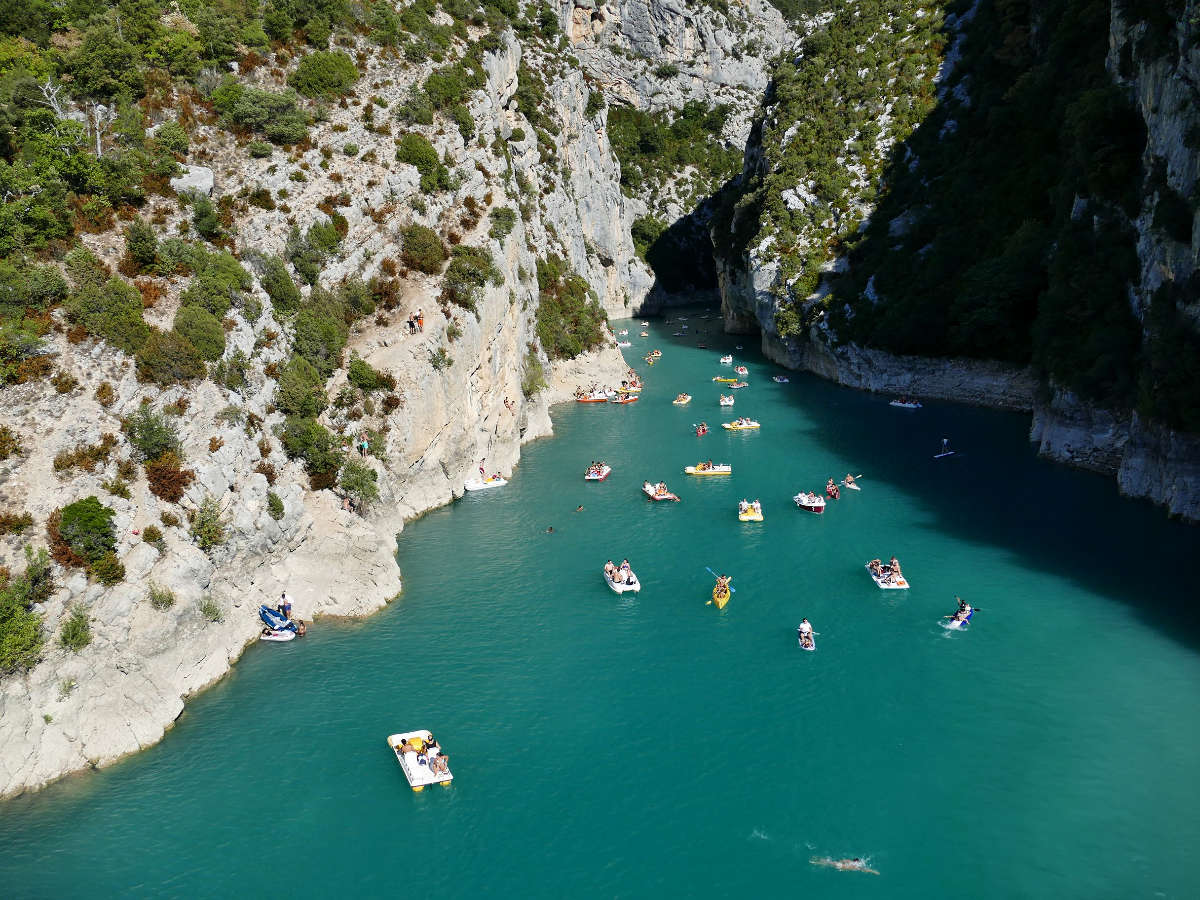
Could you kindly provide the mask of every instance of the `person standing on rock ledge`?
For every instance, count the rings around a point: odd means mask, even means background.
[[[418,308],[417,315],[417,326],[419,331],[423,333],[423,310],[420,308]]]
[[[281,597],[277,609],[282,615],[289,619],[291,619],[292,603],[285,591],[281,593]]]

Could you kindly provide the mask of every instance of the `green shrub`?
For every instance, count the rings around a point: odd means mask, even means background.
[[[136,353],[149,339],[150,329],[142,318],[143,306],[140,293],[133,287],[119,278],[111,278],[100,285],[85,284],[69,296],[65,304],[69,318],[81,325],[90,333],[104,339],[114,346],[130,354]]]
[[[348,459],[343,466],[338,479],[338,485],[352,500],[357,508],[364,510],[372,503],[378,500],[379,496],[377,481],[377,474],[375,470],[353,459]]]
[[[218,623],[223,621],[224,615],[220,606],[211,595],[206,594],[201,599],[199,603],[199,611],[202,617],[209,622],[214,623]]]
[[[43,547],[35,554],[31,547],[25,546],[26,568],[20,576],[9,578],[6,573],[0,573],[0,674],[31,668],[38,661],[43,643],[40,616],[33,612],[34,605],[47,600],[55,588],[49,554]]]
[[[528,399],[546,387],[545,372],[540,359],[535,350],[531,348],[527,353],[524,363],[522,375],[522,393]]]
[[[314,418],[327,407],[328,402],[324,386],[324,380],[314,366],[303,357],[294,353],[279,375],[274,401],[276,407],[286,415]]]
[[[588,97],[585,107],[585,116],[590,119],[594,117],[607,106],[602,93],[598,91],[593,91],[589,90]]]
[[[443,263],[448,256],[446,248],[437,232],[426,226],[412,223],[401,231],[402,247],[401,258],[407,267],[429,274],[439,274]]]
[[[267,497],[267,507],[268,513],[273,520],[278,521],[283,518],[285,511],[284,503],[277,493],[268,490]]]
[[[125,578],[125,568],[114,552],[108,552],[89,567],[89,574],[102,584],[109,585],[118,583]]]
[[[63,624],[60,634],[60,642],[63,647],[73,652],[78,652],[88,645],[92,639],[89,617],[82,605],[76,604],[71,609]]]
[[[605,339],[607,316],[586,282],[569,268],[563,259],[553,254],[545,259],[539,259],[537,265],[539,300],[536,316],[536,330],[542,345],[551,358],[568,359],[601,345]]]
[[[280,256],[270,256],[263,259],[263,272],[259,282],[270,298],[275,309],[282,314],[288,314],[295,311],[301,303],[301,292],[289,274],[286,263]]]
[[[159,610],[164,610],[173,606],[176,602],[176,598],[172,590],[166,587],[153,582],[149,582],[147,598],[152,608]]]
[[[215,207],[208,196],[201,194],[196,194],[192,200],[193,211],[192,224],[195,231],[207,240],[215,240],[223,236],[223,230]]]
[[[446,271],[441,298],[443,302],[453,303],[478,315],[477,304],[481,296],[484,285],[490,280],[494,285],[502,284],[502,276],[495,266],[490,251],[482,247],[456,246],[450,264]]]
[[[159,145],[171,152],[180,155],[187,155],[189,148],[189,137],[187,132],[177,120],[173,119],[161,123],[154,136]]]
[[[226,341],[224,329],[220,320],[203,308],[196,306],[183,306],[177,311],[174,322],[174,331],[190,342],[202,359],[216,361],[224,354]]]
[[[293,350],[307,360],[323,378],[327,378],[340,364],[341,354],[348,337],[348,327],[346,323],[346,310],[337,297],[324,289],[315,287],[295,318]]]
[[[447,111],[447,114],[457,127],[464,141],[469,142],[475,134],[475,124],[469,110],[465,105],[460,103],[453,106]]]
[[[249,142],[246,146],[247,151],[252,158],[267,158],[271,156],[274,151],[270,143],[256,140]]]
[[[343,52],[314,52],[304,57],[288,78],[289,85],[305,96],[312,98],[334,96],[348,93],[359,74],[351,58]]]
[[[291,92],[281,94],[243,86],[232,76],[227,76],[220,86],[213,92],[212,99],[214,106],[224,117],[227,123],[263,133],[272,142],[278,144],[295,144],[307,135],[308,117],[297,105],[296,96]]]
[[[175,331],[165,332],[153,331],[137,356],[137,375],[140,380],[167,386],[186,382],[204,377],[206,371],[203,359],[190,341]]]
[[[397,143],[396,157],[398,161],[415,166],[420,176],[420,187],[423,192],[432,193],[450,188],[450,177],[448,171],[439,158],[437,152],[428,139],[419,133],[412,132],[404,134]]]
[[[389,374],[376,370],[356,355],[351,358],[348,368],[348,381],[365,393],[369,393],[379,390],[394,390],[396,386],[395,378]]]
[[[440,372],[450,367],[453,363],[453,359],[444,347],[440,347],[429,352],[429,362],[434,370]]]
[[[105,506],[93,495],[62,508],[57,523],[57,537],[67,544],[70,550],[86,563],[93,564],[114,551],[116,544],[115,530],[112,521],[115,514],[113,510]]]
[[[286,421],[281,437],[284,450],[289,457],[303,460],[314,490],[325,488],[332,484],[341,465],[342,455],[337,451],[337,438],[313,418],[289,417]]]
[[[353,158],[358,156],[359,150],[359,146],[354,143],[347,143],[342,148],[344,155]]]
[[[33,518],[28,512],[14,513],[4,512],[0,512],[0,537],[23,532],[24,530],[33,525]]]
[[[488,213],[491,224],[489,230],[490,237],[502,243],[505,237],[513,230],[516,220],[516,211],[510,207],[493,207]]]
[[[232,255],[225,251],[209,252],[197,247],[191,262],[196,273],[190,285],[180,295],[181,306],[200,306],[218,318],[224,317],[231,307],[242,306],[246,303],[245,293],[251,289],[253,282],[249,273]]]
[[[153,226],[138,217],[126,227],[124,232],[126,245],[126,253],[136,264],[140,272],[152,269],[157,261],[158,243]]]
[[[142,540],[146,543],[161,547],[163,540],[163,535],[161,529],[154,525],[148,525],[142,531]]]
[[[658,66],[654,69],[654,75],[661,80],[673,78],[679,74],[680,70],[678,66],[670,63],[665,63]]]
[[[127,439],[137,452],[142,460],[152,460],[169,451],[179,453],[181,445],[175,425],[161,413],[156,413],[149,402],[141,404],[136,412],[123,422],[123,430]]]
[[[199,548],[207,553],[225,542],[227,534],[223,513],[218,498],[206,493],[194,514],[189,531]]]

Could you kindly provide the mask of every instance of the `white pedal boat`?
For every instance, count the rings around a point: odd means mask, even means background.
[[[760,428],[760,423],[754,420],[744,419],[729,423],[722,423],[722,427],[727,430],[752,430]]]
[[[281,630],[263,628],[258,640],[268,642],[285,642],[293,640],[297,636],[295,631],[291,629]]]
[[[449,785],[453,778],[449,769],[444,773],[435,773],[430,771],[427,754],[411,749],[415,746],[425,747],[433,736],[427,729],[413,732],[394,734],[387,737],[387,742],[405,774],[414,792],[421,792],[427,785],[438,784]]]
[[[588,481],[604,481],[612,471],[611,467],[607,465],[603,465],[596,471],[590,470],[586,472],[584,478]]]
[[[902,574],[893,577],[890,572],[878,575],[870,569],[869,564],[865,565],[870,575],[880,589],[888,590],[909,589],[910,585],[906,579]]]
[[[616,345],[619,348],[628,348],[632,346],[632,343],[628,341],[618,341]]]
[[[465,482],[464,487],[466,491],[480,491],[506,485],[508,483],[507,479],[494,477],[490,477],[483,480],[476,478]]]
[[[744,366],[738,365],[734,370],[736,374],[744,376],[748,375],[748,368]]]
[[[615,582],[609,577],[607,573],[602,572],[605,581],[612,591],[618,594],[629,592],[640,593],[640,584],[635,573],[630,570],[629,574],[632,579],[632,582]]]
[[[720,364],[725,365],[732,365],[733,359],[732,355],[728,355],[720,357]]]
[[[628,329],[624,329],[617,332],[618,337],[619,336],[624,336],[628,335]]]
[[[772,380],[777,383],[784,384],[789,383],[790,380],[787,376],[777,375],[772,377]]]

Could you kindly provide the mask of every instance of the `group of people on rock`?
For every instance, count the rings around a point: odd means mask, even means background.
[[[606,562],[604,569],[605,574],[613,584],[632,584],[636,582],[636,578],[632,570],[628,559],[623,559],[622,563],[618,567],[611,559]]]
[[[899,579],[902,575],[900,565],[896,557],[892,556],[888,564],[883,564],[880,559],[876,558],[871,560],[868,564],[869,570],[876,576],[883,579],[885,583],[893,583]]]

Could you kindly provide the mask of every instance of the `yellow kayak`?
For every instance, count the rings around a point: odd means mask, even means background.
[[[714,382],[727,383],[736,383],[738,379],[730,377],[715,377],[711,380]]]
[[[745,423],[722,423],[722,427],[727,430],[752,430],[760,428],[760,424],[756,421],[752,421]]]
[[[712,602],[718,609],[722,609],[727,603],[730,597],[730,592],[727,588],[723,590],[718,586],[715,586],[712,594]]]

